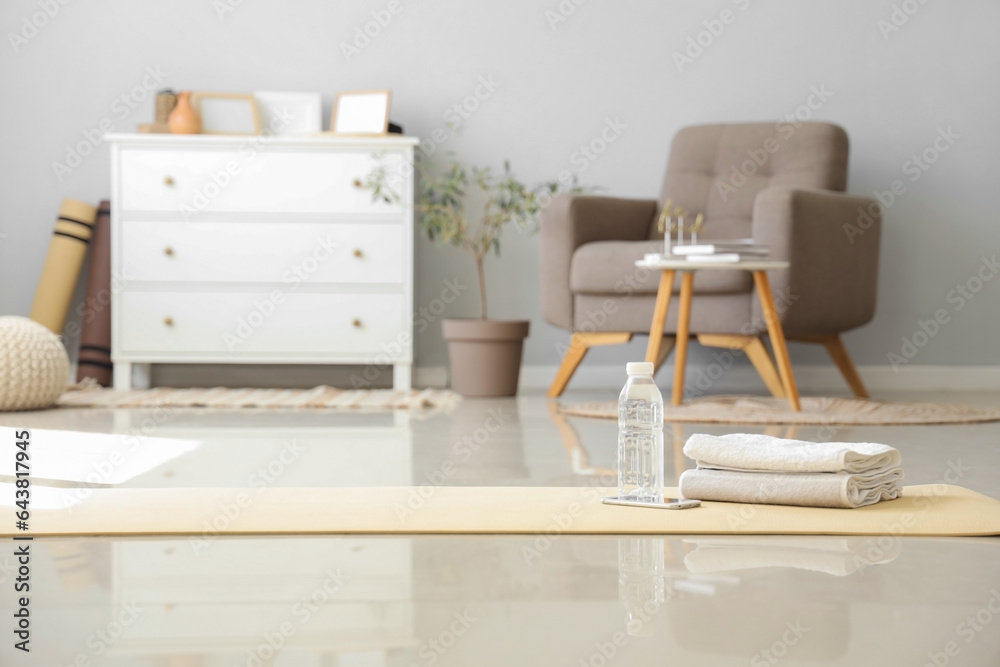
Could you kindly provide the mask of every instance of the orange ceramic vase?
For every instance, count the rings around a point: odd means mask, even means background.
[[[196,110],[192,107],[189,91],[185,91],[178,94],[177,103],[169,117],[168,123],[171,133],[178,134],[197,134],[201,132],[202,128],[202,124],[200,116]]]

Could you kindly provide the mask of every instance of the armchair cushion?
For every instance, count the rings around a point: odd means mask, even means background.
[[[641,259],[646,253],[663,252],[663,241],[599,241],[585,244],[577,249],[571,260],[570,289],[575,293],[616,295],[639,294],[656,294],[661,272],[635,267],[635,261]],[[720,294],[743,293],[750,291],[752,283],[751,275],[745,271],[702,271],[695,274],[694,289],[695,294]],[[680,292],[680,279],[674,283],[674,293]]]
[[[593,196],[565,195],[558,195],[543,212],[540,223],[541,304],[543,317],[551,324],[572,331],[574,302],[570,286],[571,261],[576,249],[587,243],[605,240],[641,241],[647,239],[650,222],[654,219],[657,204],[655,200],[640,200]]]

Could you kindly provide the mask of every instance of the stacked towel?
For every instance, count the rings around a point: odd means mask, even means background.
[[[899,497],[903,473],[900,467],[901,458],[898,450],[886,445],[871,443],[820,443],[781,439],[759,434],[731,434],[723,436],[695,434],[686,443],[683,453],[696,461],[698,468],[684,472],[680,480],[680,492],[684,498],[762,504],[777,504],[841,508],[856,508]]]

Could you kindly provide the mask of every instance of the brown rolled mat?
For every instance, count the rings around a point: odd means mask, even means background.
[[[233,535],[308,534],[537,534],[552,538],[562,534],[756,534],[936,536],[1000,536],[1000,501],[961,487],[938,484],[905,487],[901,498],[853,510],[713,502],[704,502],[701,507],[679,511],[603,505],[600,498],[615,494],[615,489],[591,487],[379,487],[220,489],[198,488],[156,489],[91,489],[89,498],[66,509],[33,509],[29,531],[21,536]],[[3,536],[13,535],[13,520],[0,526]],[[666,495],[676,495],[677,489],[665,489]]]
[[[104,200],[100,202],[91,242],[92,254],[81,327],[77,382],[91,377],[101,386],[110,386],[112,382],[111,343],[111,275],[110,264],[110,201]]]
[[[91,238],[97,210],[91,205],[72,199],[64,199],[62,203],[29,317],[57,334],[62,334],[70,307],[71,301]]]

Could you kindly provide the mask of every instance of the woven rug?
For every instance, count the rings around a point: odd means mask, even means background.
[[[271,408],[292,409],[411,410],[451,408],[462,399],[452,391],[436,389],[410,390],[351,390],[322,386],[309,389],[170,388],[166,387],[144,390],[119,391],[93,387],[73,388],[59,399],[58,406],[65,408],[137,408],[160,407],[187,408]]]
[[[679,406],[664,404],[664,420],[668,422],[762,424],[835,425],[899,425],[967,423],[1000,421],[1000,409],[957,404],[888,402],[852,398],[804,397],[800,399],[802,411],[797,413],[790,408],[787,400],[782,398],[743,396],[715,396],[690,400]],[[617,419],[617,403],[612,401],[562,405],[558,408],[565,415],[608,419]]]

